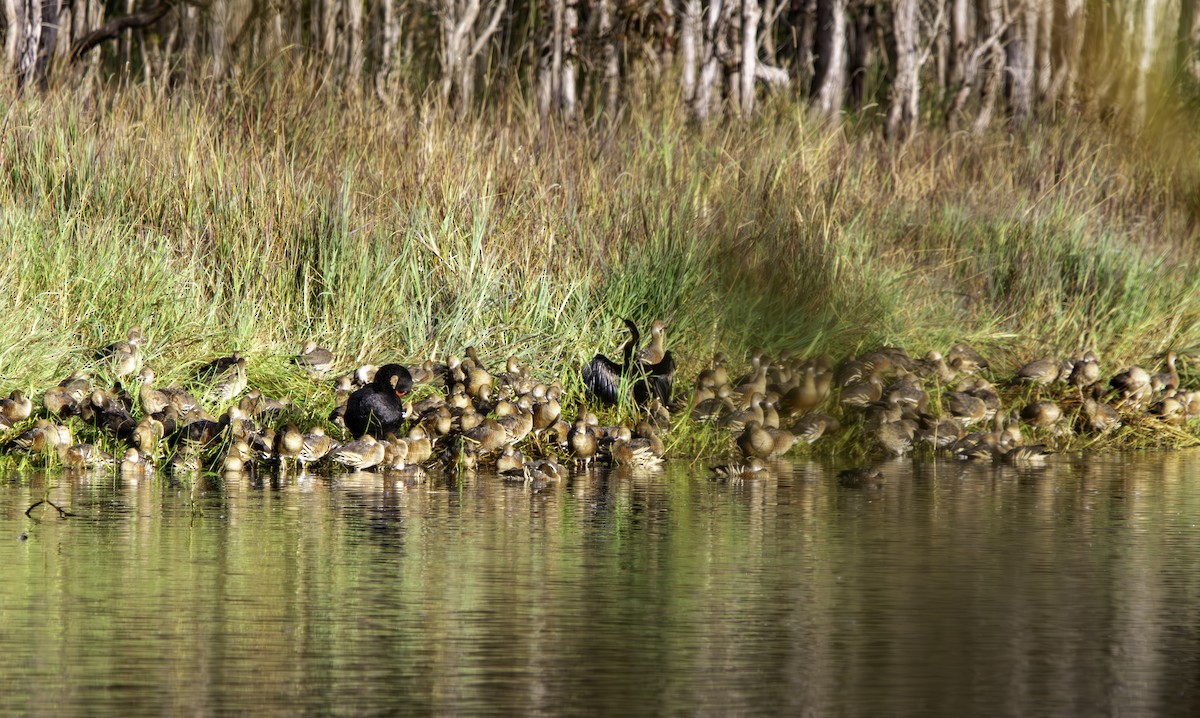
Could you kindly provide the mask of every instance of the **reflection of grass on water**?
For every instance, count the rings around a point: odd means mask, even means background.
[[[585,128],[542,135],[536,125],[488,110],[480,120],[460,120],[433,107],[369,108],[300,86],[305,77],[266,75],[258,86],[230,93],[223,106],[182,87],[167,105],[134,88],[96,105],[63,91],[12,99],[0,153],[0,296],[9,313],[0,327],[0,371],[5,386],[41,390],[86,363],[87,350],[110,342],[140,324],[150,338],[146,358],[164,381],[185,379],[200,362],[236,347],[250,358],[250,384],[295,399],[301,422],[321,421],[333,404],[331,387],[298,374],[286,360],[310,336],[338,352],[345,370],[358,361],[440,357],[474,343],[489,362],[515,353],[568,387],[568,407],[581,389],[575,368],[595,351],[612,351],[620,317],[667,318],[681,376],[693,376],[716,349],[741,358],[751,346],[842,355],[889,342],[918,353],[966,339],[1002,363],[1041,353],[1096,349],[1109,369],[1196,341],[1200,312],[1200,268],[1189,240],[1195,235],[1194,167],[1196,137],[1177,129],[1161,147],[1113,136],[1100,127],[1069,123],[974,139],[929,132],[901,150],[884,147],[868,133],[821,134],[782,104],[751,124],[693,130],[670,105],[633,110],[606,142]],[[670,439],[673,453],[708,454],[728,444],[708,429],[687,428]],[[1149,442],[1150,433],[1136,426],[1103,441]]]

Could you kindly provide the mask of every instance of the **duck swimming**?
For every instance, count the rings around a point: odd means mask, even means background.
[[[370,384],[354,392],[347,401],[344,419],[346,426],[356,438],[369,432],[383,436],[388,432],[399,433],[399,427],[404,419],[404,408],[401,398],[411,390],[412,378],[407,368],[399,364],[388,364],[379,368]]]

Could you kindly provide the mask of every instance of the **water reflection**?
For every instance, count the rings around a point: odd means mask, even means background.
[[[772,479],[724,485],[680,466],[652,477],[595,471],[538,490],[491,476],[433,477],[416,485],[367,474],[304,478],[123,479],[112,475],[15,474],[0,482],[0,671],[6,696],[3,710],[21,714],[122,713],[132,704],[151,714],[236,712],[581,714],[632,713],[931,715],[1196,714],[1200,645],[1199,455],[1176,453],[1130,457],[1057,458],[1040,469],[900,461],[884,465],[882,491],[839,488],[835,468],[812,463],[778,466]],[[43,497],[75,514],[66,520],[44,505],[25,517],[24,510]]]

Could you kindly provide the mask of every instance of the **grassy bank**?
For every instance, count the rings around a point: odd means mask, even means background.
[[[164,379],[184,378],[199,362],[236,348],[250,357],[250,381],[325,410],[333,392],[291,371],[286,360],[310,336],[343,356],[345,369],[360,361],[415,360],[476,345],[486,360],[516,354],[577,390],[575,368],[597,350],[612,351],[622,316],[669,319],[669,344],[691,377],[717,348],[742,357],[750,346],[841,354],[888,342],[919,352],[964,340],[980,346],[1002,368],[1032,354],[1095,348],[1109,370],[1196,342],[1200,334],[1200,274],[1194,246],[1198,206],[1196,137],[1178,133],[1161,143],[1131,140],[1079,122],[978,138],[929,133],[900,149],[885,146],[870,130],[821,131],[791,102],[767,107],[755,122],[696,132],[672,105],[641,107],[613,128],[539,129],[533,110],[518,105],[465,120],[415,100],[393,109],[313,90],[302,74],[264,74],[218,101],[197,87],[163,98],[134,87],[98,102],[67,91],[0,100],[0,262],[0,366],[1,388],[43,389],[85,362],[88,349],[121,338],[126,328],[139,323],[148,334],[147,360]]]

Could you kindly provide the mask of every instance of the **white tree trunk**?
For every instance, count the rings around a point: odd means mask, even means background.
[[[4,0],[5,28],[5,65],[8,72],[15,73],[19,65],[22,52],[24,48],[24,34],[20,29],[24,27],[24,20],[25,4],[24,0]]]
[[[719,96],[718,85],[720,62],[717,51],[718,36],[721,30],[722,0],[711,0],[703,23],[700,68],[697,87],[693,103],[693,116],[702,124],[707,121],[709,115]]]
[[[1055,56],[1054,76],[1047,96],[1070,109],[1075,105],[1075,93],[1086,32],[1085,24],[1086,20],[1084,0],[1065,0],[1063,10],[1061,39]]]
[[[363,21],[363,0],[347,0],[345,4],[349,39],[346,82],[353,91],[357,92],[360,88],[365,59],[364,54]]]
[[[398,11],[397,0],[383,0],[383,16],[382,43],[380,61],[375,80],[377,94],[385,103],[392,102],[394,89],[393,74],[397,63],[401,32],[401,15]]]
[[[905,140],[915,132],[918,118],[919,74],[917,11],[916,0],[893,0],[893,28],[896,44],[896,73],[893,83],[885,129],[889,138]]]
[[[229,21],[229,14],[226,0],[212,0],[211,13],[209,20],[209,34],[213,76],[218,79],[224,77],[227,66],[227,49],[228,45],[227,32]]]
[[[761,17],[761,10],[758,0],[743,0],[742,15],[742,31],[740,79],[740,110],[743,118],[749,118],[754,111],[756,71],[758,62],[758,28]]]
[[[340,6],[340,0],[322,0],[321,27],[322,47],[326,58],[332,59],[336,56],[337,44],[337,23]]]
[[[1013,120],[1018,123],[1025,121],[1030,117],[1032,109],[1032,93],[1033,47],[1030,40],[1036,37],[1036,30],[1030,33],[1029,16],[1036,18],[1036,14],[1031,13],[1029,6],[1030,0],[1009,0],[1009,21],[1005,31],[1006,83]]]
[[[1148,91],[1149,77],[1158,47],[1158,20],[1160,0],[1143,0],[1141,34],[1134,93],[1134,108],[1133,125],[1135,129],[1143,127],[1148,116]]]
[[[498,29],[508,0],[490,0],[490,12],[485,15],[481,0],[437,0],[434,9],[438,17],[442,38],[441,69],[442,75],[441,94],[443,99],[461,108],[473,100],[476,61]]]
[[[950,26],[948,56],[947,85],[952,90],[956,90],[966,79],[967,50],[970,39],[969,12],[968,0],[950,0]]]
[[[549,9],[549,32],[542,42],[539,58],[537,100],[540,117],[544,123],[551,113],[561,105],[562,31],[565,12],[565,0],[552,0]]]
[[[1042,102],[1053,101],[1049,94],[1053,79],[1052,53],[1053,49],[1053,32],[1055,17],[1055,0],[1036,0],[1037,22],[1037,41],[1034,59],[1034,85],[1038,98]]]
[[[42,0],[23,0],[21,32],[20,51],[17,68],[19,84],[23,86],[34,84],[36,80],[37,64],[37,59],[41,34],[42,14]]]
[[[840,114],[844,100],[846,72],[846,0],[818,0],[817,8],[816,45],[816,56],[814,66],[814,109],[821,115],[834,119]]]
[[[577,43],[579,14],[578,9],[578,0],[566,0],[563,19],[562,64],[562,79],[561,83],[562,103],[561,109],[565,118],[569,121],[575,119],[577,110],[578,82],[578,54]]]

